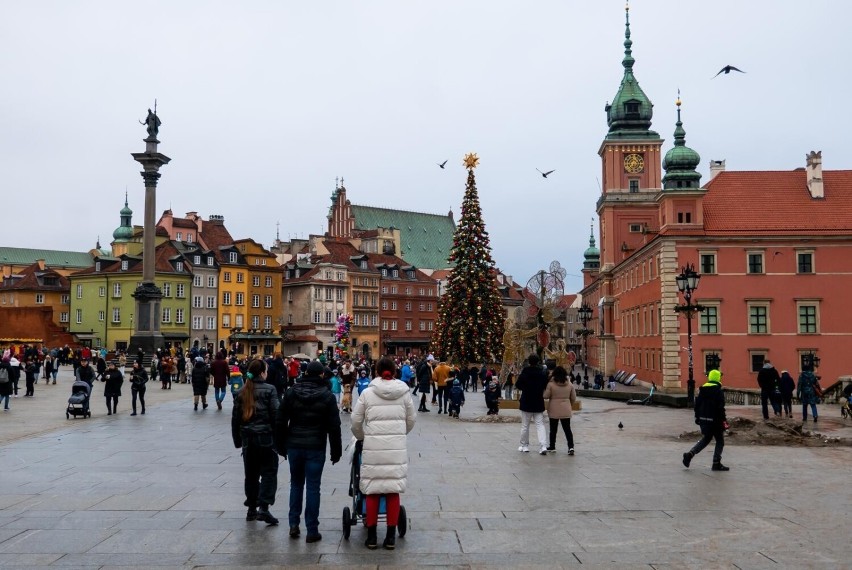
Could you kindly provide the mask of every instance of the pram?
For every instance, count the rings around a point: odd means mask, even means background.
[[[352,498],[352,509],[348,506],[343,509],[342,521],[343,537],[348,541],[350,534],[351,528],[357,525],[360,521],[366,523],[366,502],[365,497],[360,490],[360,470],[363,441],[356,441],[351,463],[349,494]],[[400,538],[405,536],[407,529],[407,518],[404,506],[400,505],[397,531]],[[379,506],[379,520],[386,518],[386,506],[385,497],[381,496]]]
[[[72,393],[68,400],[68,405],[66,411],[66,419],[70,419],[70,415],[74,415],[75,419],[79,415],[86,417],[91,417],[90,404],[90,399],[91,387],[85,381],[77,380],[72,386]]]

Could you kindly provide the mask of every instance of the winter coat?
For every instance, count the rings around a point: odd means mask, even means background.
[[[131,390],[133,391],[146,390],[145,385],[148,380],[148,376],[146,370],[142,367],[131,370]]]
[[[777,385],[780,379],[780,376],[777,370],[771,366],[764,365],[764,366],[758,373],[757,380],[758,384],[762,391],[772,392]]]
[[[82,366],[78,367],[75,373],[75,379],[87,382],[91,386],[95,379],[95,372],[91,365],[88,365],[84,367]]]
[[[450,389],[450,399],[453,405],[458,406],[463,405],[465,402],[464,390],[460,383],[458,384],[454,384]]]
[[[213,384],[214,388],[219,388],[221,389],[226,387],[228,383],[228,379],[230,375],[230,369],[226,361],[222,358],[215,358],[210,367],[210,373],[213,377]]]
[[[818,398],[814,387],[818,382],[814,374],[809,371],[804,371],[800,375],[796,391],[798,397],[803,405],[808,405],[820,403]]]
[[[365,391],[358,400],[353,410],[351,418],[351,430],[356,439],[363,441],[363,447],[360,477],[360,490],[366,494],[403,493],[406,489],[408,464],[407,435],[415,425],[415,412],[408,386],[400,380],[375,378],[370,385],[370,389]]]
[[[8,396],[12,394],[13,387],[11,367],[9,363],[4,361],[5,362],[0,362],[0,368],[5,369],[9,377],[9,381],[0,384],[0,396]]]
[[[279,397],[283,395],[286,385],[287,370],[283,361],[280,357],[267,360],[267,375],[266,382],[275,387]]]
[[[515,387],[522,392],[519,403],[519,409],[524,412],[533,413],[541,413],[545,410],[543,394],[548,383],[548,379],[544,370],[538,366],[527,366],[522,371],[518,377]]]
[[[340,418],[336,400],[330,391],[326,380],[319,376],[306,376],[294,386],[286,390],[276,419],[275,432],[276,445],[279,453],[283,455],[290,449],[325,450],[327,440],[330,447],[330,454],[332,461],[338,461],[342,454],[342,446]]]
[[[231,423],[233,443],[237,449],[244,446],[273,447],[274,443],[274,424],[279,406],[279,401],[275,389],[260,378],[255,378],[252,383],[255,402],[254,414],[247,420],[243,421],[242,400],[248,385],[244,386],[237,395],[233,406]]]
[[[446,387],[448,378],[451,371],[450,366],[443,362],[440,362],[435,368],[433,372],[433,378],[435,383],[437,387]]]
[[[423,394],[429,394],[431,389],[432,377],[432,369],[426,361],[424,361],[417,367],[416,374],[419,392]]]
[[[123,373],[117,369],[110,369],[106,371],[104,378],[105,379],[104,396],[108,398],[111,397],[121,397],[121,389],[124,380]]]
[[[726,419],[724,394],[721,385],[717,383],[709,381],[701,386],[694,403],[695,423],[702,427],[702,429],[709,428],[714,429],[721,428]]]
[[[206,364],[203,362],[196,362],[192,369],[191,380],[194,396],[206,396],[209,386],[209,373]]]
[[[401,367],[400,374],[400,379],[407,384],[411,385],[411,381],[414,376],[411,366],[409,364],[405,364]]]
[[[544,400],[549,400],[547,407],[547,411],[549,419],[556,419],[571,418],[573,411],[572,405],[577,401],[575,388],[573,384],[567,381],[565,384],[560,384],[554,381],[549,381],[543,395]]]
[[[782,373],[779,385],[779,389],[782,394],[783,395],[791,396],[795,390],[795,382],[791,375],[787,372]]]
[[[492,381],[484,388],[483,392],[485,399],[486,405],[493,405],[497,403],[501,395],[501,391],[499,385],[496,381]]]

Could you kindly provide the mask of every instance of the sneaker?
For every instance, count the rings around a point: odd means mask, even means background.
[[[300,535],[300,530],[299,526],[291,526],[289,530],[289,534],[290,538],[298,538]]]
[[[541,448],[540,452],[538,453],[543,456],[549,455],[548,454],[548,450],[545,448]]]
[[[712,466],[712,471],[728,471],[731,469],[730,468],[720,463],[714,463]]]
[[[555,446],[548,446],[547,449],[547,451],[551,453],[555,453],[556,451],[556,450]]]
[[[529,451],[529,447],[525,445],[521,445],[520,447],[519,445],[518,451],[521,452],[528,453]]]
[[[246,521],[253,521],[257,520],[257,509],[254,507],[249,507],[247,511],[246,517]]]
[[[306,543],[313,543],[318,542],[322,540],[322,534],[318,533],[314,535],[307,535],[306,538]]]
[[[574,448],[570,448],[568,451],[568,455],[571,456],[573,456],[575,453]]]
[[[682,462],[683,464],[686,468],[689,468],[691,461],[691,460],[694,456],[695,455],[691,452],[687,452],[683,454]]]

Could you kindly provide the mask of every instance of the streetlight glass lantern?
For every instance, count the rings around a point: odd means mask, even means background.
[[[681,273],[676,277],[676,281],[678,289],[682,294],[687,288],[687,278],[685,274]]]
[[[690,268],[688,268],[686,274],[687,287],[691,292],[697,289],[699,282],[701,276]]]

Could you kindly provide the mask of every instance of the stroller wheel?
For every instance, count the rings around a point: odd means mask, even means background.
[[[343,538],[347,540],[349,539],[351,528],[351,512],[348,506],[343,508],[342,522]]]
[[[401,505],[399,509],[398,526],[398,533],[400,538],[404,537],[407,531],[407,519],[405,507]]]

